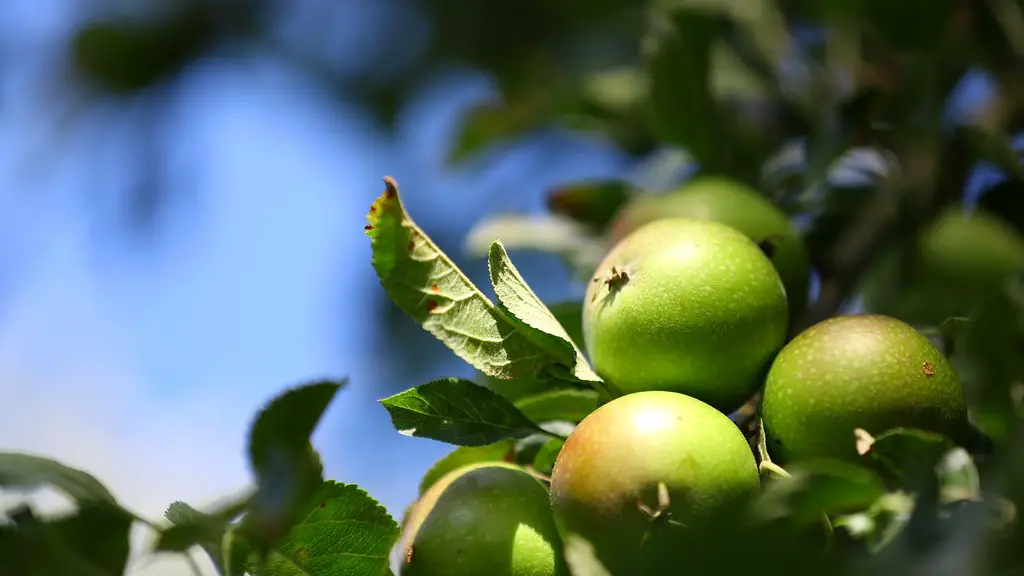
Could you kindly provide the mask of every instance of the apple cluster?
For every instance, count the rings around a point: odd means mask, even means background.
[[[965,391],[947,357],[921,332],[898,317],[877,313],[839,315],[801,329],[796,319],[806,309],[811,265],[801,236],[784,213],[758,193],[727,179],[704,177],[667,196],[638,198],[622,208],[609,229],[614,244],[594,273],[583,302],[582,337],[588,359],[608,387],[605,402],[579,422],[559,452],[549,480],[508,462],[473,463],[448,473],[420,498],[408,513],[401,547],[403,575],[549,576],[569,573],[563,554],[576,534],[591,544],[604,569],[614,575],[675,573],[665,567],[687,566],[695,575],[721,559],[709,539],[719,527],[737,523],[762,485],[756,451],[730,414],[745,406],[754,407],[771,460],[783,466],[820,459],[856,460],[856,430],[877,434],[899,427],[932,431],[958,441],[969,432]],[[943,230],[963,224],[957,215],[938,220]],[[513,560],[500,566],[487,561],[498,553]]]

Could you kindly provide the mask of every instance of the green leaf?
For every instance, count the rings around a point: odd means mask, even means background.
[[[129,532],[133,519],[126,511],[104,500],[80,500],[78,510],[72,514],[49,520],[37,518],[29,508],[25,507],[10,515],[13,526],[0,525],[0,574],[16,576],[45,575],[76,576],[120,576],[125,573],[130,548]]]
[[[715,172],[727,172],[729,165],[728,150],[721,136],[723,130],[719,112],[710,89],[710,71],[711,49],[719,33],[722,20],[719,15],[685,8],[672,10],[670,15],[658,14],[653,17],[649,34],[644,40],[644,54],[648,73],[650,77],[649,114],[651,130],[666,142],[678,145],[688,150],[704,169]]]
[[[570,534],[565,538],[564,547],[564,556],[572,576],[612,576],[610,571],[599,561],[594,545],[577,534]]]
[[[419,488],[420,496],[424,493],[438,480],[449,472],[463,466],[480,462],[499,461],[506,461],[514,450],[515,442],[510,439],[506,439],[494,443],[482,446],[461,446],[456,448],[435,463],[427,472],[422,479]]]
[[[324,412],[344,382],[318,381],[288,390],[277,397],[261,411],[252,427],[249,443],[249,458],[257,479],[258,487],[244,522],[253,535],[255,545],[264,550],[285,535],[309,503],[309,497],[323,484],[323,468],[318,455],[310,443],[310,439]]]
[[[795,466],[789,470],[790,477],[769,480],[757,504],[757,512],[764,518],[774,518],[787,517],[803,523],[820,521],[822,514],[830,515],[857,511],[867,508],[885,493],[885,488],[880,478],[866,468],[839,461],[818,461]]]
[[[589,279],[600,263],[608,249],[607,240],[584,225],[559,215],[498,214],[483,218],[471,229],[465,240],[465,249],[470,256],[477,257],[489,254],[490,247],[497,238],[510,250],[526,250],[556,255],[572,269],[575,276],[581,279]]]
[[[551,474],[557,457],[566,441],[560,438],[549,438],[539,449],[535,455],[532,462],[532,467],[540,474],[547,475]]]
[[[384,289],[395,304],[453,351],[458,356],[485,374],[502,379],[537,376],[557,366],[560,360],[542,348],[508,316],[493,304],[417,226],[407,215],[399,197],[397,184],[387,177],[385,191],[370,208],[366,230],[371,239],[374,267]],[[562,368],[566,373],[572,366],[566,366]]]
[[[491,280],[500,308],[533,340],[542,348],[558,360],[560,364],[571,368],[574,378],[585,383],[602,382],[592,369],[581,351],[554,315],[533,292],[513,264],[499,240],[491,245],[489,257],[489,267]]]
[[[515,401],[515,406],[528,418],[534,422],[543,422],[553,420],[565,420],[575,422],[579,422],[596,409],[600,404],[597,392],[593,390],[579,389],[560,389],[525,397]]]
[[[521,413],[512,403],[493,392],[470,381],[458,378],[441,378],[381,400],[381,404],[387,409],[394,427],[403,435],[427,438],[462,446],[484,446],[504,439],[522,437],[542,430]]]
[[[0,452],[0,487],[27,489],[34,489],[46,485],[54,487],[79,502],[96,501],[113,503],[117,501],[106,487],[93,476],[83,471],[62,464],[49,458],[14,452]]]
[[[467,161],[494,145],[522,135],[541,126],[547,119],[545,114],[547,109],[542,103],[530,99],[523,98],[512,101],[484,102],[474,105],[459,118],[455,140],[449,152],[448,161],[452,163],[458,163]]]
[[[399,534],[398,524],[380,504],[357,486],[327,481],[315,495],[315,505],[300,523],[295,525],[277,549],[269,555],[264,566],[265,573],[277,576],[381,576],[388,567],[390,552]],[[251,573],[257,574],[258,562],[251,555],[247,567]]]
[[[547,193],[547,206],[550,212],[589,226],[598,230],[604,230],[618,212],[638,191],[631,183],[620,180],[591,180],[562,185],[554,188]]]

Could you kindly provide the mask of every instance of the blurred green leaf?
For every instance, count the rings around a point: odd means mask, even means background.
[[[51,519],[40,519],[27,506],[9,515],[12,525],[0,524],[0,574],[15,576],[53,575],[68,576],[120,576],[125,573],[129,554],[129,532],[133,519],[129,514],[109,500],[81,500],[78,509],[70,514]]]
[[[619,180],[592,180],[567,184],[556,187],[549,191],[547,197],[547,205],[550,212],[590,226],[599,231],[606,227],[621,207],[638,192],[635,186],[627,182]]]
[[[481,219],[466,236],[465,247],[469,255],[476,257],[488,254],[491,244],[498,240],[509,250],[529,250],[556,255],[566,262],[577,278],[589,279],[609,248],[606,240],[586,226],[562,216],[551,215],[499,214]]]
[[[997,443],[1006,442],[1015,423],[1015,412],[1011,394],[1013,383],[1024,378],[1024,358],[1020,353],[1024,340],[1024,300],[1014,293],[1021,291],[1010,286],[985,300],[975,312],[955,342],[953,362],[964,385],[973,416],[982,430]]]
[[[870,553],[876,553],[882,550],[900,535],[910,520],[914,507],[914,500],[909,494],[902,492],[892,492],[884,495],[865,511],[842,516],[833,520],[833,527],[843,529],[854,538],[865,542]]]
[[[323,468],[319,456],[310,444],[310,439],[324,412],[345,382],[317,381],[290,389],[278,395],[261,411],[254,422],[250,433],[248,451],[251,465],[257,478],[257,489],[245,520],[246,527],[260,553],[264,553],[282,539],[306,510],[312,496],[323,484]]]
[[[214,39],[214,24],[210,19],[211,14],[202,2],[175,2],[184,9],[176,10],[158,22],[144,23],[128,20],[88,23],[77,30],[72,42],[73,58],[79,72],[102,88],[117,93],[135,93],[162,81],[170,80],[190,64]]]
[[[686,7],[672,10],[669,14],[660,13],[652,15],[648,36],[644,38],[644,52],[650,79],[649,118],[652,131],[667,143],[679,145],[691,153],[704,170],[726,173],[730,167],[728,146],[721,137],[723,132],[719,112],[710,90],[710,71],[711,49],[717,36],[723,29],[723,20],[720,15]]]
[[[550,120],[547,108],[541,102],[523,99],[515,101],[485,102],[474,105],[461,116],[457,130],[455,140],[450,149],[448,160],[453,163],[464,162],[495,145],[520,136],[540,127]]]
[[[819,461],[795,466],[789,469],[789,477],[766,480],[763,492],[755,507],[755,513],[762,518],[789,518],[800,523],[820,522],[822,514],[831,515],[855,512],[869,507],[885,493],[885,488],[880,478],[866,468],[838,461]]]
[[[861,15],[868,30],[876,34],[891,46],[900,50],[915,50],[929,52],[937,50],[941,42],[947,39],[956,2],[952,0],[902,0],[898,2],[891,2],[887,0],[859,0]]]
[[[459,446],[437,461],[424,475],[419,486],[419,495],[423,494],[438,480],[449,472],[463,466],[479,462],[500,461],[508,461],[514,452],[515,442],[509,438],[494,443],[482,446]]]
[[[948,451],[954,447],[953,441],[940,434],[911,428],[894,428],[873,437],[863,430],[858,429],[857,449],[859,453],[878,462],[903,483],[904,487],[915,486],[927,477],[933,475],[938,464]]]
[[[457,378],[440,378],[379,401],[390,414],[393,425],[398,432],[406,436],[427,438],[462,446],[485,446],[507,438],[521,437],[541,430],[507,400],[491,391],[470,381]]]
[[[0,487],[24,489],[34,489],[46,486],[51,486],[63,492],[68,496],[80,502],[98,501],[115,504],[115,497],[95,477],[85,472],[62,464],[53,459],[16,452],[0,452]]]

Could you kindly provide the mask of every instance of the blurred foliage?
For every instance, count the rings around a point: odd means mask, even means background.
[[[866,472],[824,468],[791,471],[798,482],[767,491],[766,510],[797,510],[801,525],[790,528],[820,536],[822,513],[831,515],[830,549],[845,558],[853,541],[865,542],[871,554],[846,564],[852,574],[1012,574],[1024,571],[1024,528],[1014,518],[1024,501],[1024,452],[1021,407],[1024,396],[1024,163],[1015,140],[1024,128],[1024,2],[1017,0],[752,0],[743,3],[720,0],[570,0],[562,1],[381,0],[392,19],[360,57],[358,67],[338,64],[351,56],[319,48],[320,37],[281,35],[278,22],[309,5],[278,0],[180,0],[152,5],[152,13],[121,17],[102,15],[83,23],[67,49],[88,93],[140,99],[176,82],[192,63],[230,45],[256,45],[284,57],[389,128],[426,82],[454,65],[486,73],[493,79],[498,95],[464,109],[446,158],[454,165],[467,162],[500,143],[523,142],[553,127],[597,135],[640,162],[665,149],[686,151],[692,174],[724,175],[758,189],[798,223],[818,279],[816,291],[796,321],[803,327],[848,309],[862,296],[864,309],[904,318],[937,339],[954,362],[967,390],[973,419],[995,448],[972,459],[912,431],[900,431],[865,442],[870,458],[913,462],[913,474],[882,474],[884,486]],[[468,236],[470,253],[499,236],[510,250],[530,250],[558,256],[576,278],[588,278],[609,244],[607,226],[619,209],[636,199],[665,192],[622,180],[568,182],[548,191],[548,213],[537,215],[494,214]],[[441,354],[416,352],[428,338],[405,337],[413,327],[382,297],[390,354],[422,372]],[[766,554],[753,544],[749,559],[761,573],[820,569],[819,559]],[[989,78],[993,90],[974,99],[963,114],[953,105],[969,76]],[[549,438],[523,451],[543,471],[560,444]],[[983,168],[999,175],[982,189],[972,186],[972,176]],[[784,530],[760,544],[786,550],[791,532]],[[502,382],[517,395],[534,392],[533,381]],[[324,11],[358,15],[356,4],[325,5]],[[428,30],[424,45],[399,40]]]

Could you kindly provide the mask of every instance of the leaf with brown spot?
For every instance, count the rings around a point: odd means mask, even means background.
[[[433,242],[406,213],[393,179],[385,178],[386,190],[375,202],[367,217],[371,228],[366,231],[371,240],[373,266],[382,285],[392,302],[442,342],[458,356],[488,376],[504,380],[542,376],[554,379],[589,380],[588,370],[577,368],[581,357],[574,354],[572,345],[558,346],[541,337],[536,330],[525,326],[506,311],[494,305]]]

